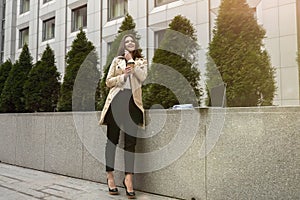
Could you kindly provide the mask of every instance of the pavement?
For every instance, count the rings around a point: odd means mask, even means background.
[[[123,200],[127,199],[124,188],[118,187],[120,195],[113,196],[108,194],[107,185],[91,181],[83,180],[36,170],[0,163],[0,200],[76,200]],[[172,198],[136,191],[137,200],[172,200]]]

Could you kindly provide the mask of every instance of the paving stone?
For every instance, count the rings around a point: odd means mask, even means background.
[[[107,185],[95,182],[74,178],[44,172],[0,163],[0,200],[125,200],[127,199],[124,188],[119,187],[120,195],[113,196],[108,194],[107,189]],[[175,199],[136,191],[138,199],[145,200],[168,200]]]

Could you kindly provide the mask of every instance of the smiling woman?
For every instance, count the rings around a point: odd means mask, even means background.
[[[106,81],[106,85],[110,88],[101,116],[99,124],[107,124],[107,141],[105,151],[106,168],[109,193],[112,195],[118,194],[118,190],[115,184],[113,174],[115,162],[115,158],[116,146],[119,140],[120,132],[121,130],[125,135],[124,154],[125,160],[125,176],[123,183],[126,190],[126,194],[130,199],[135,198],[135,193],[133,189],[134,157],[138,125],[144,126],[144,111],[142,103],[142,93],[141,86],[147,75],[147,62],[143,57],[140,52],[138,43],[134,35],[128,34],[123,37],[120,44],[117,55],[110,66]]]

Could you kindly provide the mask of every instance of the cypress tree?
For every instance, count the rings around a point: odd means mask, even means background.
[[[25,112],[25,100],[23,90],[24,84],[32,67],[33,66],[32,61],[33,60],[29,51],[28,46],[29,45],[25,44],[22,49],[19,59],[13,66],[5,83],[1,96],[1,110],[4,112]]]
[[[95,48],[93,44],[87,39],[85,32],[81,29],[72,44],[71,49],[67,54],[66,57],[66,61],[67,65],[66,67],[64,79],[61,88],[60,92],[60,96],[58,104],[58,110],[61,111],[71,111],[72,109],[72,99],[74,82],[76,78],[78,72],[82,64],[90,53],[95,52]]]
[[[55,65],[55,57],[53,51],[48,44],[44,52],[40,61],[36,63],[35,67],[32,68],[30,72],[27,80],[24,85],[25,106],[28,111],[35,112],[52,112],[56,108],[57,104],[60,86],[59,79],[60,79],[60,75]]]
[[[190,103],[197,107],[200,103],[201,90],[199,85],[200,77],[200,73],[197,67],[197,62],[196,55],[199,48],[194,28],[189,19],[183,16],[179,15],[173,18],[162,40],[159,48],[155,52],[153,59],[153,63],[148,74],[148,78],[154,83],[148,84],[143,87],[143,99],[144,107],[148,109],[152,106],[158,104],[165,108],[169,108],[176,104],[181,104]],[[162,82],[167,85],[160,84]]]
[[[208,88],[212,88],[220,82],[220,77],[216,74],[220,73],[222,79],[227,86],[226,91],[227,106],[245,106],[268,105],[272,105],[274,94],[276,90],[274,76],[274,68],[271,66],[269,57],[267,52],[264,48],[263,41],[262,41],[265,36],[265,31],[262,27],[258,25],[252,10],[249,7],[245,0],[223,0],[220,6],[219,12],[213,32],[214,36],[209,46],[207,69],[207,84]]]
[[[7,78],[12,67],[12,64],[10,60],[5,61],[2,65],[1,63],[0,70],[0,96],[4,87],[5,82]]]
[[[139,41],[140,37],[135,30],[134,31],[136,25],[131,15],[127,14],[126,15],[118,31],[118,35],[115,38],[111,45],[110,51],[108,55],[107,56],[106,63],[103,67],[104,70],[103,75],[99,83],[97,90],[96,100],[97,104],[97,110],[102,110],[107,96],[110,89],[106,87],[106,81],[107,75],[110,65],[114,58],[115,57],[117,56],[117,52],[122,38],[125,34],[133,34]]]
[[[97,67],[98,61],[98,57],[96,52],[94,48],[88,55],[83,63],[82,63],[77,75],[76,79],[74,83],[72,101],[72,107],[73,111],[95,111],[95,108],[96,104],[95,99],[96,89],[100,78],[100,74],[98,69]]]

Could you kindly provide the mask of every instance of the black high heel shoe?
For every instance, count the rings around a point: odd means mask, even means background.
[[[119,194],[118,189],[119,188],[115,188],[111,189],[108,184],[108,180],[107,178],[107,183],[110,196],[111,195],[118,195]]]
[[[125,179],[124,177],[123,184],[126,191],[126,196],[127,194],[128,199],[136,199],[135,192],[133,191],[134,192],[129,192],[127,191],[127,187],[125,183]]]

